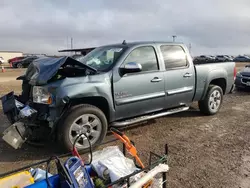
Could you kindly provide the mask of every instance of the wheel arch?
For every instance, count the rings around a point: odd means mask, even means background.
[[[206,85],[205,84],[205,88],[201,99],[202,101],[205,97],[208,91],[209,86],[214,85],[221,87],[222,91],[223,91],[223,95],[225,95],[227,88],[227,82],[225,77],[216,77],[208,81]]]
[[[216,78],[218,79],[214,79],[208,84],[211,85],[215,85],[221,87],[221,88],[223,92],[224,95],[226,91],[226,89],[227,83],[225,78]]]
[[[94,106],[100,109],[105,115],[107,119],[108,123],[109,123],[112,118],[111,113],[110,107],[107,99],[101,96],[92,96],[94,97],[89,97],[79,98],[71,99],[70,102],[70,106],[72,107],[76,107],[82,104],[89,104]]]

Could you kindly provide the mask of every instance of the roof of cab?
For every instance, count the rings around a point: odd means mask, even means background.
[[[183,45],[183,43],[178,43],[166,41],[138,41],[136,42],[127,42],[117,43],[105,45],[99,46],[102,47],[106,47],[111,46],[122,47],[127,46],[125,47],[130,47],[146,44],[150,45],[157,44],[165,44],[174,45],[172,44],[179,45]]]

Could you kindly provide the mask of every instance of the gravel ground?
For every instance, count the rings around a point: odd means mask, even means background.
[[[149,151],[159,153],[163,153],[165,144],[169,144],[169,162],[170,170],[167,177],[168,183],[168,187],[174,188],[181,187],[206,187],[245,188],[250,187],[250,123],[248,120],[250,112],[250,96],[248,92],[236,92],[225,96],[223,105],[219,113],[213,116],[203,116],[198,110],[196,102],[190,111],[185,112],[158,119],[152,122],[125,130],[125,132],[131,139],[135,141],[139,154],[143,161],[148,161]],[[59,154],[55,146],[51,145],[44,148],[38,148],[27,146],[19,150],[15,150],[10,147],[0,140],[0,173],[26,165],[45,158],[53,154]],[[20,83],[17,81],[10,81],[0,85],[0,95],[12,90],[20,93]],[[8,126],[8,122],[0,109],[0,120],[2,124],[0,128],[0,133]]]

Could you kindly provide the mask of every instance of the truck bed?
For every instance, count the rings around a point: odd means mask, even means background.
[[[198,101],[202,99],[203,99],[207,90],[209,83],[210,85],[211,80],[221,77],[225,78],[226,84],[225,94],[230,92],[231,87],[234,83],[234,74],[235,62],[222,62],[220,63],[214,63],[198,64],[194,65],[196,74],[196,90],[193,101]]]

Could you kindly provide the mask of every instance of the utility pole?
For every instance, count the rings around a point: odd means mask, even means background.
[[[191,54],[191,47],[192,49],[191,43],[189,43],[189,51]]]
[[[68,46],[68,35],[67,38],[67,48],[66,49],[70,48]]]
[[[175,38],[178,37],[174,35],[172,36],[173,38],[173,42],[175,42]]]
[[[71,37],[71,49],[73,49],[73,37]]]

